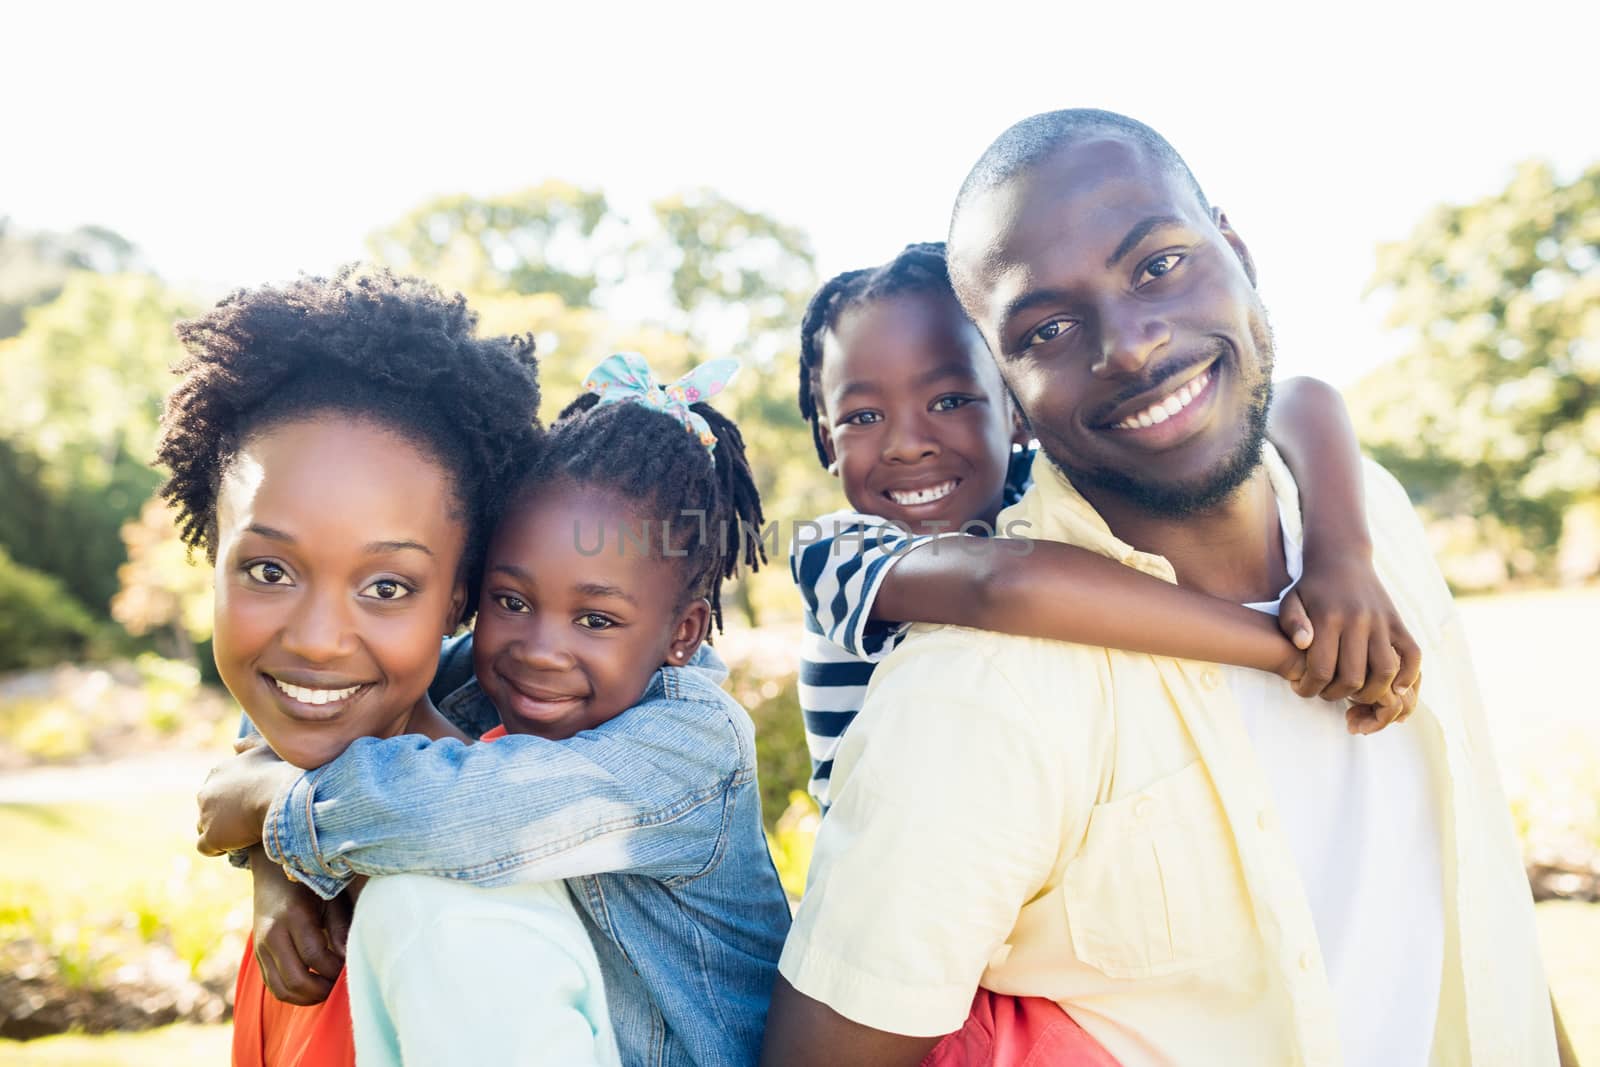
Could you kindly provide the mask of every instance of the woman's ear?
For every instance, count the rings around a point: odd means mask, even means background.
[[[666,666],[683,666],[689,662],[706,638],[711,624],[711,609],[709,601],[704,598],[695,598],[684,608],[675,625],[666,656]]]

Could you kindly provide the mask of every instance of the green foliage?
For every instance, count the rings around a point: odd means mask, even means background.
[[[99,624],[55,578],[19,564],[0,546],[0,671],[42,666],[61,661],[81,659],[100,647],[103,635]]]
[[[70,274],[77,271],[96,271],[102,273],[130,273],[139,269],[141,258],[136,248],[121,235],[103,227],[83,226],[67,233],[25,233],[0,216],[0,340],[21,332],[26,309],[55,300]]]
[[[162,479],[150,466],[163,398],[171,383],[170,366],[182,355],[171,326],[192,309],[150,276],[70,274],[57,298],[28,311],[23,331],[0,345],[0,497],[26,502],[0,516],[0,541],[20,563],[58,577],[77,599],[99,614],[118,588],[116,570],[126,557],[119,529],[137,513]]]
[[[593,255],[596,235],[609,212],[604,194],[552,180],[534,188],[487,199],[458,195],[438,197],[370,237],[368,246],[377,260],[405,273],[421,275],[447,287],[471,293],[552,293],[571,307],[588,306],[599,282],[593,268],[602,258]]]
[[[1362,381],[1351,397],[1352,410],[1367,447],[1405,483],[1429,515],[1468,517],[1479,534],[1453,554],[1461,558],[1486,549],[1498,563],[1469,576],[1463,569],[1450,576],[1461,585],[1491,585],[1510,577],[1553,577],[1569,510],[1600,501],[1600,263],[1600,164],[1565,184],[1543,163],[1524,163],[1504,191],[1473,204],[1439,207],[1403,242],[1382,248],[1374,288],[1392,299],[1390,322],[1406,330],[1412,340],[1405,356]],[[1563,577],[1577,580],[1600,572],[1600,548],[1586,553],[1567,551]]]

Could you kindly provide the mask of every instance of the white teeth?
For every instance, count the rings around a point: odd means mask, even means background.
[[[1116,426],[1122,429],[1146,428],[1162,423],[1180,412],[1202,393],[1209,382],[1209,370],[1138,414],[1123,419]]]
[[[957,487],[957,481],[953,480],[920,490],[904,491],[889,490],[889,496],[898,504],[902,506],[918,505],[935,501],[948,496]]]
[[[309,688],[292,685],[274,677],[274,682],[280,690],[293,699],[314,706],[319,706],[340,701],[356,693],[361,687],[360,685],[334,690]]]

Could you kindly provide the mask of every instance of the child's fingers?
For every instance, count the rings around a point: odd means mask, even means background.
[[[1391,696],[1395,679],[1401,664],[1401,657],[1390,643],[1387,630],[1381,627],[1374,628],[1368,648],[1367,670],[1364,682],[1350,698],[1354,703],[1373,704],[1382,702]]]
[[[1280,608],[1279,621],[1281,631],[1297,648],[1303,651],[1310,647],[1316,634],[1298,590],[1291,590],[1284,599]]]
[[[274,925],[265,936],[257,939],[255,945],[255,955],[264,982],[273,996],[285,1003],[304,1006],[320,1003],[327,998],[333,983],[331,978],[324,978],[307,969],[295,949],[291,938],[281,925]]]
[[[1323,699],[1334,700],[1348,698],[1360,688],[1366,679],[1370,625],[1363,618],[1346,623],[1340,634],[1338,660],[1334,677],[1321,693]]]
[[[1295,692],[1302,697],[1311,697],[1322,695],[1325,688],[1333,681],[1339,657],[1338,627],[1325,624],[1306,652],[1306,670],[1299,682],[1294,685]]]
[[[1420,647],[1402,623],[1395,620],[1391,622],[1389,639],[1400,658],[1400,664],[1392,686],[1398,691],[1414,690],[1420,683],[1422,656]]]

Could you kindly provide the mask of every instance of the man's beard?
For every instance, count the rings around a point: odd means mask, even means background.
[[[1275,356],[1270,329],[1263,313],[1258,323],[1251,327],[1258,360],[1255,380],[1247,383],[1249,392],[1245,415],[1245,432],[1237,447],[1210,471],[1198,479],[1182,484],[1162,484],[1140,478],[1138,472],[1078,467],[1052,452],[1042,438],[1039,446],[1080,492],[1086,489],[1115,496],[1154,516],[1181,518],[1209,512],[1228,500],[1260,467],[1273,391],[1272,372]],[[1236,364],[1236,372],[1244,375],[1244,368]]]

